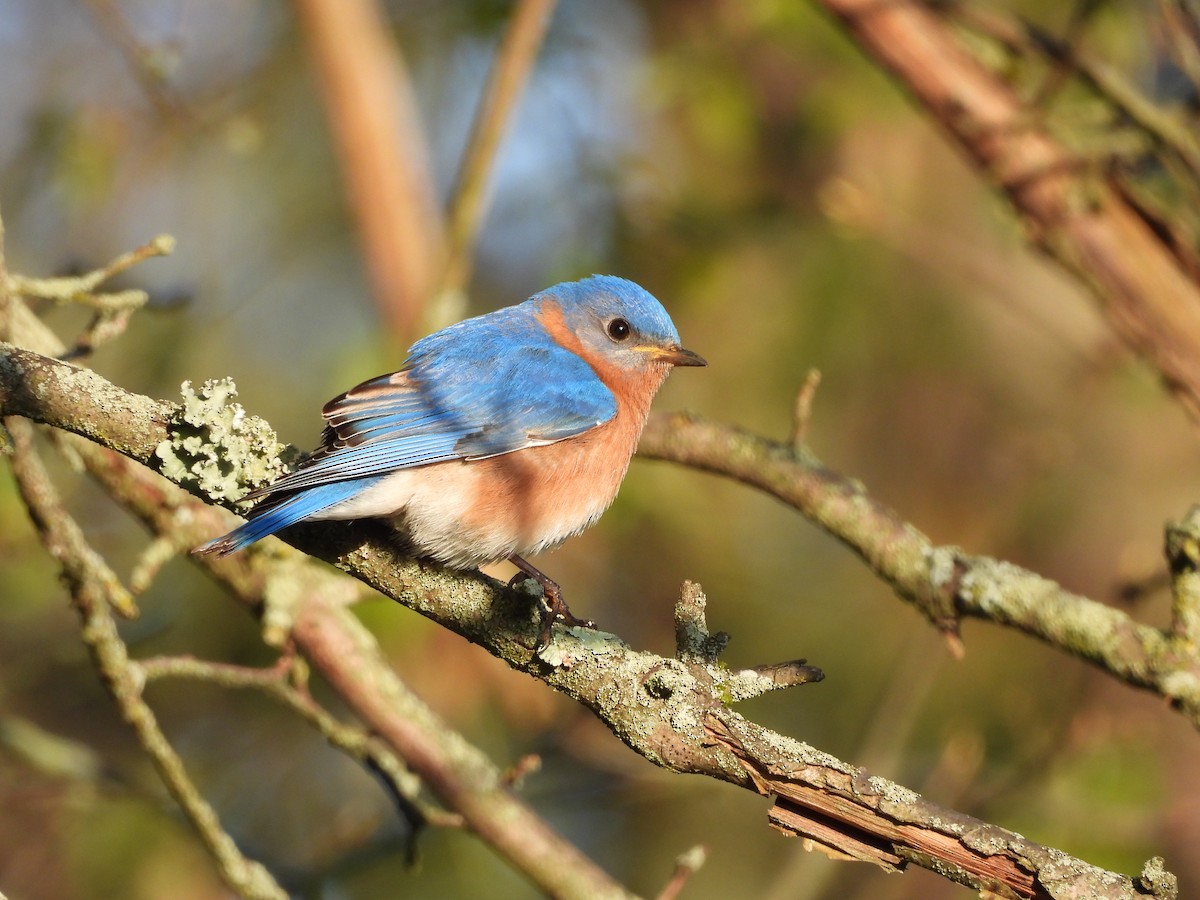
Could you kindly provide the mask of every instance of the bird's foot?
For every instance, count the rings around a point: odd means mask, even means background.
[[[532,578],[541,586],[543,593],[543,602],[541,628],[535,651],[540,653],[550,645],[552,628],[555,622],[561,622],[567,628],[578,627],[592,629],[596,627],[593,621],[579,618],[572,614],[563,598],[559,585],[543,573],[521,558],[514,556],[509,560],[521,570],[509,582],[510,589],[528,578]]]

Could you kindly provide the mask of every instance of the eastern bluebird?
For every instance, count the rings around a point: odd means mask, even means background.
[[[661,303],[635,283],[612,276],[596,276],[556,285],[517,305],[460,322],[416,342],[401,370],[364,382],[325,404],[323,443],[291,473],[249,496],[266,498],[249,512],[247,523],[195,551],[225,556],[299,521],[387,517],[406,535],[416,553],[458,570],[506,559],[542,585],[547,601],[540,646],[546,645],[554,619],[580,624],[567,610],[558,585],[521,557],[551,548],[593,524],[614,500],[644,426],[653,397],[674,366],[705,366],[703,358],[681,347],[677,331]]]

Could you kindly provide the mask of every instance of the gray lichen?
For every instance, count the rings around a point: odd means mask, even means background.
[[[930,582],[935,589],[940,589],[949,584],[956,574],[957,560],[960,552],[958,547],[946,546],[937,547],[929,546],[925,554]]]
[[[281,455],[287,450],[264,420],[248,415],[240,403],[232,402],[238,391],[232,379],[208,380],[196,391],[188,380],[181,385],[183,402],[168,424],[170,436],[156,447],[155,454],[162,462],[162,474],[183,486],[195,486],[203,494],[215,500],[237,501],[255,488],[275,480],[288,469]]]

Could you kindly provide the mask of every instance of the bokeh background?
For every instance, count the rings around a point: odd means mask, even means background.
[[[1159,625],[1167,620],[1161,528],[1200,498],[1196,432],[1146,369],[1119,346],[1080,287],[1028,249],[1006,208],[831,22],[807,4],[780,0],[661,2],[562,0],[499,157],[474,274],[462,299],[425,312],[427,327],[517,301],[556,281],[603,271],[636,279],[659,297],[709,369],[677,372],[656,402],[783,438],[796,392],[810,366],[823,373],[808,437],[814,450],[936,540],[1010,560]],[[246,406],[305,449],[318,440],[320,404],[357,381],[399,365],[406,336],[388,332],[372,299],[307,45],[288,4],[201,0],[4,0],[0,22],[0,202],[9,270],[31,275],[88,270],[164,231],[179,240],[174,256],[140,265],[122,280],[152,294],[124,337],[94,355],[95,369],[133,391],[174,399],[181,381],[233,376]],[[1200,891],[1200,735],[1165,706],[1019,634],[967,621],[965,660],[954,662],[933,630],[841,548],[787,508],[742,487],[661,463],[635,462],[619,500],[599,526],[540,561],[565,587],[573,608],[640,647],[672,651],[671,607],[684,577],[705,586],[711,625],[734,635],[726,661],[745,666],[802,656],[826,670],[826,681],[745,704],[746,715],[965,811],[1105,867],[1135,874],[1149,855],[1163,854],[1187,897]],[[969,897],[969,892],[919,870],[898,878],[811,854],[766,827],[766,801],[719,783],[665,774],[634,755],[578,707],[392,602],[369,599],[357,609],[415,690],[503,766],[536,752],[545,764],[523,789],[534,806],[633,890],[653,894],[668,880],[676,854],[703,842],[711,856],[684,895],[697,898]],[[210,898],[227,894],[94,677],[65,597],[6,477],[0,480],[0,892],[16,898]],[[533,896],[533,889],[468,835],[440,830],[421,835],[414,865],[407,830],[376,782],[266,700],[197,686],[158,685],[149,699],[233,836],[300,895],[332,898]],[[437,198],[446,200],[511,3],[392,1],[385,10],[416,98]],[[248,664],[269,663],[253,622],[182,558],[164,570],[123,632],[138,655],[181,653]],[[1159,43],[1140,4],[1109,4],[1091,19],[1088,43],[1146,92],[1166,99]],[[128,573],[148,536],[64,462],[57,474],[94,545]],[[1068,8],[1028,2],[1015,7],[1053,29],[1066,25]],[[78,310],[40,310],[68,339],[84,320]]]

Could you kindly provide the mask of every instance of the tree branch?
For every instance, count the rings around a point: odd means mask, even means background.
[[[470,277],[476,240],[484,217],[487,183],[502,137],[533,68],[557,0],[520,0],[508,25],[475,119],[455,185],[448,213],[448,243],[447,264],[441,287],[441,292],[455,292],[463,290]]]
[[[629,894],[508,790],[507,778],[489,760],[434,715],[391,670],[371,636],[346,607],[358,592],[345,590],[356,582],[336,577],[298,553],[283,561],[274,553],[250,552],[226,559],[204,559],[203,566],[264,624],[264,640],[277,646],[294,644],[339,691],[344,701],[377,736],[361,744],[349,729],[277,684],[269,689],[316,725],[329,742],[381,772],[406,816],[444,824],[450,820],[415,797],[409,778],[376,743],[389,747],[463,820],[452,823],[471,830],[551,895],[624,898]],[[156,544],[182,552],[228,528],[228,514],[191,496],[149,470],[106,447],[73,434],[58,434],[106,490],[157,534]],[[248,416],[223,417],[219,428],[228,435],[231,420],[241,419],[240,443],[229,441],[229,453],[278,454],[278,446],[265,438],[260,422]],[[22,303],[11,303],[16,335],[49,351],[61,350],[61,344]],[[213,672],[212,666],[193,661],[145,662],[147,675]],[[261,674],[235,676],[224,668],[225,677],[262,686],[269,678]],[[169,467],[176,457],[152,451],[150,459]],[[195,467],[175,471],[187,474],[194,486],[200,482]],[[243,460],[242,470],[265,471],[252,460]],[[153,426],[135,414],[133,430]],[[226,504],[242,494],[221,488]],[[178,408],[162,422],[189,415]],[[207,470],[210,454],[201,453],[201,466]],[[0,344],[0,371],[4,365],[4,345]]]
[[[939,875],[975,888],[986,896],[1044,898],[1127,898],[1176,895],[1175,877],[1164,871],[1162,858],[1147,860],[1139,879],[1114,881],[1110,873],[972,817],[938,807],[905,788],[826,758],[802,745],[793,746],[743,721],[713,714],[704,723],[715,741],[735,755],[761,793],[775,798],[768,815],[771,825],[785,834],[802,836],[822,846],[831,856],[871,862],[887,870],[902,870],[910,861],[928,868],[933,860]]]
[[[433,192],[424,134],[398,48],[389,39],[378,0],[292,0],[293,9],[310,46],[353,217],[358,227],[376,304],[394,336],[411,340],[417,333],[441,258],[442,225]]]
[[[817,0],[817,4],[837,18],[864,52],[908,90],[914,98],[1006,196],[1026,225],[1030,241],[1091,289],[1117,333],[1133,349],[1155,367],[1194,420],[1200,421],[1200,292],[1193,278],[1190,251],[1177,250],[1168,234],[1111,179],[1080,160],[1041,125],[1036,109],[1025,105],[1010,85],[963,48],[948,24],[923,3],[912,0]]]
[[[165,784],[216,861],[223,879],[243,897],[265,900],[286,900],[287,894],[261,864],[245,857],[227,832],[222,829],[216,814],[189,778],[182,761],[160,729],[153,712],[142,696],[145,681],[119,634],[108,606],[120,606],[123,590],[113,573],[87,544],[82,532],[63,506],[34,449],[32,425],[15,419],[5,422],[13,443],[12,468],[22,497],[49,553],[57,560],[83,624],[82,634],[103,682],[115,700],[123,718],[133,728]]]
[[[808,746],[754,725],[724,706],[731,674],[717,666],[666,658],[633,650],[614,636],[584,630],[555,633],[552,663],[534,654],[539,620],[527,597],[477,573],[458,574],[398,556],[386,528],[378,522],[293,527],[285,536],[288,543],[330,562],[391,597],[487,649],[514,668],[538,678],[590,708],[626,744],[652,762],[679,772],[703,774],[753,790],[783,793],[782,785],[754,774],[783,772],[842,810],[841,816],[798,817],[791,824],[797,833],[852,856],[878,862],[877,853],[860,848],[882,846],[901,861],[912,860],[958,882],[988,890],[1020,868],[1020,881],[1003,881],[1015,897],[1077,897],[1082,884],[1095,897],[1175,896],[1170,878],[1163,877],[1153,887],[1037,846],[1017,835],[925,801],[912,792],[856,768]],[[80,421],[92,415],[98,424],[86,429],[93,438],[112,447],[142,447],[138,462],[155,467],[161,462],[148,445],[169,439],[166,425],[150,413],[163,407],[148,398],[127,394],[121,410],[142,410],[138,420],[147,430],[137,444],[128,432],[129,415],[109,416],[106,408],[72,387],[80,382],[76,369],[0,344],[0,411],[8,414],[11,397],[24,412],[48,424],[82,431]],[[324,665],[365,652],[348,632],[331,631],[328,605],[307,602],[296,617],[293,634],[298,644]],[[344,684],[368,724],[398,741],[408,722],[375,720],[377,716],[396,716],[397,697],[388,683],[370,683]],[[979,854],[1004,858],[985,875],[961,862],[959,851],[942,850],[983,829],[994,837]],[[27,398],[46,397],[46,410],[63,412],[68,389],[78,408],[70,415],[44,414]],[[213,564],[253,567],[254,552]],[[121,391],[94,375],[92,385],[105,397]],[[930,830],[950,840],[940,842],[915,839]],[[1062,877],[1064,864],[1075,874],[1067,884]],[[725,738],[735,735],[737,748]]]
[[[967,553],[954,546],[935,546],[922,532],[870,496],[861,483],[827,468],[806,448],[775,442],[740,430],[679,415],[653,415],[644,432],[637,452],[644,457],[671,461],[730,478],[759,489],[790,505],[852,550],[905,601],[911,603],[937,627],[956,635],[960,617],[968,616],[1014,627],[1091,663],[1125,683],[1160,694],[1195,725],[1200,727],[1200,654],[1195,643],[1184,636],[1139,623],[1121,611],[1063,589],[1056,583],[1013,564]]]

